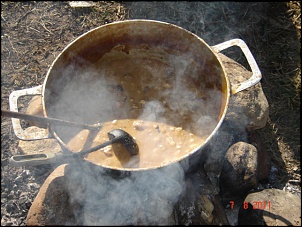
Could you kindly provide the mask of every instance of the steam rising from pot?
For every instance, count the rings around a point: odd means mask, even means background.
[[[68,172],[69,180],[68,185],[71,195],[70,202],[75,207],[81,206],[79,213],[75,212],[75,216],[78,220],[79,224],[88,225],[156,225],[159,223],[162,225],[169,225],[174,224],[173,212],[173,208],[185,186],[184,175],[183,169],[178,163],[170,165],[165,168],[147,171],[137,172],[131,172],[131,174],[127,174],[116,177],[105,172],[100,172],[97,176],[95,171],[87,163],[82,165],[69,166]]]
[[[88,124],[130,118],[165,123],[191,132],[201,137],[207,138],[213,131],[219,120],[224,92],[221,80],[221,69],[215,66],[215,59],[206,64],[209,53],[205,51],[204,57],[199,52],[197,59],[194,53],[195,45],[187,41],[187,52],[181,54],[177,51],[166,51],[166,46],[148,47],[135,46],[131,49],[127,49],[125,45],[118,45],[93,62],[77,57],[63,68],[53,68],[52,76],[59,72],[58,81],[48,84],[45,96],[54,98],[46,100],[47,113],[52,117],[81,122]],[[74,169],[69,172],[72,176],[69,186],[72,204],[81,204],[83,213],[74,215],[82,220],[84,225],[126,225],[173,224],[169,218],[173,213],[173,208],[185,186],[184,175],[185,168],[177,162],[164,167],[152,170],[132,172],[130,176],[116,179],[106,174],[95,174],[101,170],[92,171],[87,163],[71,165]],[[55,127],[56,132],[66,143],[79,132],[61,127]],[[182,45],[183,40],[179,40],[175,45]]]

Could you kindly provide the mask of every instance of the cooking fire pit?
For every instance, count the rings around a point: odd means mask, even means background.
[[[211,139],[217,136],[228,109],[231,96],[260,82],[261,75],[256,63],[246,44],[242,40],[236,39],[210,47],[203,40],[192,33],[172,24],[150,20],[130,20],[108,24],[87,32],[68,45],[53,63],[48,72],[43,86],[13,92],[10,96],[10,110],[18,111],[17,101],[19,97],[29,95],[41,95],[41,110],[37,111],[48,117],[87,124],[99,123],[102,127],[98,132],[78,127],[68,127],[57,124],[48,124],[46,130],[42,128],[29,134],[21,128],[19,119],[13,119],[13,126],[18,137],[23,140],[37,140],[53,138],[59,143],[63,153],[76,153],[107,141],[107,132],[116,128],[127,131],[135,139],[140,153],[131,156],[114,145],[103,148],[88,154],[82,159],[72,159],[67,166],[59,167],[57,171],[66,185],[61,186],[56,184],[57,178],[50,180],[41,190],[28,216],[28,224],[59,224],[63,219],[47,219],[56,211],[68,206],[75,207],[73,214],[83,214],[80,218],[72,220],[81,224],[174,224],[183,221],[192,222],[189,216],[183,218],[183,212],[178,213],[178,218],[166,218],[176,214],[173,208],[181,196],[185,198],[189,191],[194,190],[193,197],[178,204],[179,208],[189,214],[187,201],[196,201],[198,210],[204,223],[212,224],[217,223],[224,224],[228,222],[219,199],[219,186],[209,180],[213,177],[205,173],[202,166],[212,161],[210,157],[222,155],[225,149],[207,154],[206,147],[211,145]],[[228,77],[238,75],[227,72],[218,52],[235,45],[240,47],[247,59],[252,70],[246,77],[236,78],[231,85]],[[48,200],[46,194],[54,194],[51,188],[62,188],[62,193],[69,198],[66,204],[43,203],[41,208],[39,200]],[[112,199],[118,201],[122,211],[114,215],[110,214],[110,210],[116,210],[116,205],[108,207]],[[188,187],[193,179],[199,179],[203,186],[203,190]],[[47,209],[52,212],[41,219],[40,212],[45,213]],[[134,203],[133,209],[128,209],[127,203]],[[14,161],[22,159],[16,155]],[[137,189],[126,189],[133,185]],[[194,177],[190,177],[190,172],[194,172]],[[224,144],[226,148],[232,144]],[[217,171],[223,166],[218,165]],[[162,211],[157,209],[163,207]]]
[[[214,179],[222,168],[221,160],[228,147],[238,140],[247,141],[245,130],[247,124],[252,128],[258,128],[265,125],[267,115],[254,116],[255,111],[246,111],[247,106],[254,106],[253,100],[260,106],[265,110],[265,105],[260,105],[260,100],[250,98],[252,94],[266,101],[259,84],[252,89],[241,93],[249,96],[248,101],[251,105],[242,105],[236,101],[237,97],[242,102],[244,96],[233,96],[230,102],[230,108],[227,113],[225,122],[222,126],[213,143],[218,140],[223,141],[222,146],[212,145],[206,146],[204,154],[193,168],[186,172],[177,162],[169,167],[140,173],[134,172],[113,170],[109,171],[91,164],[81,161],[60,166],[50,175],[41,188],[29,211],[27,218],[27,225],[56,225],[64,223],[73,225],[114,224],[132,224],[137,225],[146,224],[228,224],[237,221],[237,217],[232,219],[228,216],[219,194],[220,190]],[[220,58],[226,66],[226,72],[230,77],[230,81],[243,81],[250,76],[250,72],[232,60],[220,54]],[[20,141],[19,146],[28,154],[34,150],[38,143],[58,143],[54,138],[47,141]],[[233,113],[240,114],[244,112],[251,112],[242,122],[238,122],[238,118]],[[212,165],[216,172],[211,172],[206,166]],[[29,108],[41,109],[41,105],[37,105]],[[243,78],[235,77],[239,74],[243,75]],[[39,152],[50,152],[46,149]],[[223,134],[227,131],[229,136]],[[137,188],[131,187],[137,184]],[[236,134],[240,136],[236,138]]]
[[[229,87],[230,95],[225,103],[225,116],[219,116],[221,123],[218,128],[210,131],[215,133],[202,147],[202,152],[197,152],[197,147],[190,150],[187,156],[163,166],[147,166],[148,170],[142,169],[138,161],[129,163],[129,157],[120,157],[111,166],[100,165],[89,161],[87,156],[69,162],[63,165],[56,163],[52,166],[17,167],[5,166],[7,158],[17,154],[30,155],[39,154],[41,158],[45,153],[75,154],[79,151],[101,143],[108,138],[106,132],[97,139],[87,131],[75,127],[74,137],[68,132],[74,143],[70,146],[68,139],[64,142],[65,129],[52,124],[44,125],[33,122],[39,129],[33,126],[25,129],[24,135],[34,139],[41,131],[40,140],[28,141],[19,140],[19,147],[11,145],[15,142],[16,123],[13,130],[7,118],[2,123],[3,129],[1,196],[2,225],[23,225],[27,216],[26,224],[33,225],[131,224],[135,225],[152,224],[230,224],[255,223],[255,216],[251,215],[250,210],[244,210],[244,200],[236,198],[247,191],[276,185],[282,170],[281,166],[269,168],[264,161],[266,157],[259,143],[254,141],[253,130],[264,127],[268,114],[268,105],[259,83],[238,93],[232,94],[233,88],[238,84],[249,79],[253,74],[219,53],[218,49],[208,46],[224,70],[225,80],[230,80]],[[294,56],[289,51],[295,49],[293,43],[294,35],[286,17],[282,17],[282,26],[270,17],[278,15],[281,4],[204,3],[198,2],[161,3],[135,2],[125,3],[105,2],[95,2],[92,8],[72,8],[65,2],[29,2],[21,3],[3,2],[3,14],[1,18],[3,25],[3,59],[2,108],[8,109],[8,96],[12,91],[38,85],[37,90],[39,95],[35,97],[39,104],[33,108],[43,116],[58,117],[42,101],[48,95],[43,89],[42,81],[53,60],[70,40],[96,26],[117,20],[124,20],[124,6],[130,9],[129,18],[154,18],[183,26],[214,45],[234,37],[241,37],[260,52],[255,52],[264,66],[265,86],[281,88],[271,71],[275,66],[284,68],[286,72],[291,71],[291,67],[284,67],[288,61],[292,65]],[[101,91],[114,96],[101,111],[111,111],[111,115],[106,122],[115,124],[137,111],[133,129],[137,132],[143,132],[147,129],[139,117],[146,117],[166,125],[164,108],[177,106],[177,98],[159,108],[165,102],[151,102],[143,93],[141,99],[130,101],[128,88],[120,84],[121,80],[114,83],[107,83]],[[262,197],[257,192],[245,199],[252,205],[255,201],[270,204],[271,210],[265,210],[267,215],[278,206],[270,197]],[[83,110],[78,116],[70,116],[70,120],[77,120],[91,124],[97,122],[104,123],[99,115],[93,121],[88,117],[91,111]],[[105,149],[101,149],[90,155],[104,154],[106,158],[115,157],[119,148],[110,146]],[[276,36],[262,36],[258,29],[263,27],[272,28],[273,34],[278,34],[278,42],[267,46]],[[265,131],[275,123],[276,98],[273,94],[270,98],[272,105],[271,121]],[[299,224],[286,217],[286,211],[279,216],[275,215],[273,219],[280,217],[284,224]],[[274,49],[278,52],[284,48],[288,49],[284,53],[285,60],[273,57]],[[182,98],[193,98],[195,105],[200,96],[192,96],[195,91],[189,89],[189,95],[183,92]],[[293,199],[278,203],[291,208],[291,213],[300,213],[293,210]],[[116,51],[131,55],[131,50],[121,45]],[[153,133],[164,133],[160,125],[156,124],[151,128]],[[291,46],[283,45],[284,31],[287,31]],[[256,185],[259,179],[266,178],[270,169],[269,183]],[[23,96],[18,108],[22,113],[26,107]],[[182,61],[174,71],[186,71]],[[181,102],[187,108],[197,108],[190,102]],[[293,72],[280,75],[284,79],[291,77]],[[177,137],[190,146],[192,141]],[[185,128],[172,125],[176,132]],[[200,64],[193,59],[189,63],[194,66]],[[276,151],[284,155],[284,149],[279,147]],[[96,102],[88,94],[84,99]],[[160,87],[170,87],[159,80]],[[75,78],[83,72],[75,70]],[[174,145],[173,141],[167,136],[169,145]],[[169,124],[180,123],[173,118]],[[176,143],[175,148],[187,147]],[[87,62],[75,61],[85,66]],[[282,92],[272,92],[268,90],[268,95]],[[83,142],[90,136],[90,143]],[[84,78],[80,78],[81,83],[87,82]],[[94,53],[98,53],[99,49],[92,49]],[[283,130],[278,130],[279,135],[283,134]],[[251,22],[254,26],[245,26]],[[292,188],[284,187],[288,192]],[[176,44],[175,51],[180,51]],[[173,117],[178,117],[177,110]],[[278,178],[272,180],[276,173]],[[142,64],[136,68],[144,68]],[[106,102],[98,98],[98,102]],[[82,101],[80,107],[86,105]],[[288,198],[280,194],[280,198]],[[31,106],[26,110],[31,112]],[[171,77],[177,78],[176,73]],[[171,83],[171,87],[177,84]],[[180,112],[185,116],[186,112]]]

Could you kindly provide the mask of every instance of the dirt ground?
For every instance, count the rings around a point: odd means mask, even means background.
[[[272,187],[286,190],[301,195],[300,152],[300,103],[301,81],[300,54],[301,22],[301,7],[298,1],[272,3],[266,2],[249,2],[245,3],[235,2],[132,2],[94,1],[94,7],[71,7],[68,2],[40,1],[13,2],[1,1],[1,109],[9,110],[8,99],[11,92],[40,85],[44,82],[45,76],[51,64],[66,45],[84,33],[103,24],[126,19],[154,19],[176,24],[196,34],[206,41],[210,46],[234,38],[242,38],[250,48],[258,64],[263,76],[261,83],[270,107],[269,119],[265,127],[257,131],[266,149],[271,157],[274,177],[268,180]],[[1,225],[23,225],[28,210],[40,186],[53,169],[47,166],[37,170],[35,167],[23,168],[17,168],[1,165]],[[14,135],[10,118],[1,117],[1,162],[18,153],[18,138]],[[244,59],[235,50],[226,54],[245,66]],[[25,112],[29,98],[21,98],[19,104],[19,111]],[[22,203],[19,198],[22,191],[26,199]],[[26,175],[22,181],[17,177]],[[24,128],[28,125],[23,122]]]

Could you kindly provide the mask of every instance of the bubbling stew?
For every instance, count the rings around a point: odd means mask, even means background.
[[[172,159],[175,160],[179,159],[195,149],[204,142],[205,138],[199,137],[187,131],[180,127],[176,127],[162,123],[132,119],[122,119],[104,123],[102,129],[93,136],[93,138],[90,138],[89,130],[82,130],[74,137],[69,141],[68,145],[73,151],[77,152],[87,148],[94,147],[109,140],[107,133],[108,132],[113,129],[121,129],[129,133],[135,140],[138,145],[139,149],[138,155],[131,156],[123,146],[117,143],[108,146],[91,153],[86,156],[87,159],[98,165],[111,167],[112,168],[154,168],[169,163]]]

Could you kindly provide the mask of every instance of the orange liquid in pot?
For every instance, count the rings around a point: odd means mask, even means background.
[[[154,168],[168,164],[176,160],[180,159],[184,156],[200,146],[206,138],[199,137],[179,127],[175,127],[161,123],[130,119],[125,119],[121,120],[115,120],[112,122],[107,122],[103,124],[103,129],[93,135],[87,130],[82,130],[74,137],[69,141],[68,145],[73,151],[77,152],[81,150],[96,146],[104,142],[109,140],[107,133],[108,132],[113,129],[121,129],[129,133],[135,140],[138,145],[139,149],[138,155],[131,156],[120,144],[114,144],[98,150],[91,153],[86,156],[86,159],[95,164],[112,168]]]

